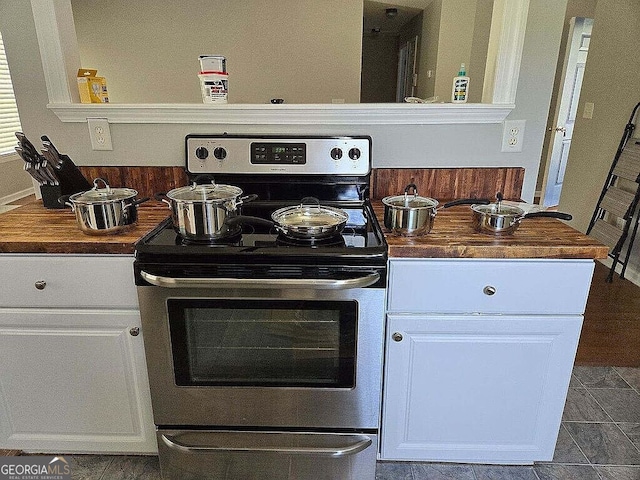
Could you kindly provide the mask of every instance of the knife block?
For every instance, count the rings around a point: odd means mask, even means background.
[[[64,205],[61,205],[58,201],[59,197],[63,195],[71,195],[81,192],[90,190],[92,186],[82,174],[70,158],[66,155],[60,155],[61,163],[56,169],[56,173],[59,181],[59,185],[41,185],[40,188],[42,196],[43,204],[46,208],[53,209],[57,209],[68,208]]]
[[[61,185],[41,185],[40,188],[43,204],[45,208],[52,209],[61,209],[68,207],[58,202],[58,198],[63,195]]]

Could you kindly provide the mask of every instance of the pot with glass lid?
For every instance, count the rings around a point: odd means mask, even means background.
[[[242,196],[244,192],[237,186],[221,184],[216,184],[213,178],[206,176],[198,176],[191,185],[174,189],[166,193],[156,194],[155,198],[167,204],[171,210],[174,230],[184,239],[197,242],[209,242],[234,235],[240,231],[240,225],[232,225],[227,222],[238,214],[238,208],[244,203],[256,199],[257,195]]]
[[[96,178],[93,183],[94,187],[90,190],[69,195],[62,196],[57,200],[60,204],[70,206],[75,214],[78,225],[82,232],[89,235],[104,235],[121,233],[135,225],[137,221],[137,205],[147,201],[149,197],[136,200],[137,191],[129,188],[112,188],[103,178]],[[101,182],[104,188],[99,188]]]
[[[419,196],[416,185],[410,184],[405,187],[404,195],[390,196],[383,198],[382,201],[385,207],[384,216],[384,226],[391,231],[394,235],[407,236],[416,236],[423,235],[431,231],[436,214],[439,209],[452,207],[457,205],[470,204],[487,204],[490,200],[469,198],[455,200],[444,204],[438,208],[439,202],[432,198]],[[409,193],[413,190],[413,194]]]

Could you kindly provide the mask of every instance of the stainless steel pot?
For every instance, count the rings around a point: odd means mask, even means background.
[[[88,191],[62,196],[58,200],[59,204],[67,205],[71,207],[75,214],[78,225],[83,233],[91,235],[104,235],[121,233],[137,223],[137,206],[150,198],[135,200],[138,191],[128,188],[111,188],[104,179],[98,178],[93,181],[94,188]],[[103,184],[104,188],[99,188],[99,183]]]
[[[434,219],[439,209],[444,208],[448,208],[456,205],[489,203],[489,200],[479,199],[461,199],[446,203],[438,208],[439,202],[432,198],[419,196],[416,185],[411,183],[405,188],[404,195],[383,197],[382,201],[385,206],[384,217],[384,226],[392,232],[392,234],[402,236],[417,236],[427,234],[432,228]],[[413,189],[413,195],[408,194]]]
[[[472,205],[473,215],[473,227],[477,232],[495,235],[510,235],[514,233],[519,226],[521,221],[528,218],[545,217],[556,218],[566,220],[572,220],[572,215],[566,213],[550,211],[543,211],[526,213],[524,210],[516,206],[503,204],[501,200],[496,203],[492,203],[484,205]]]
[[[230,185],[216,184],[214,180],[209,177],[197,177],[192,185],[174,189],[165,194],[164,193],[156,194],[156,199],[162,201],[168,205],[171,210],[174,230],[182,237],[188,240],[204,242],[221,239],[239,232],[239,225],[231,225],[226,222],[238,214],[238,209],[243,203],[256,199],[258,195],[249,195],[242,197],[242,190],[238,187]],[[211,182],[199,186],[198,182],[206,178]]]
[[[287,237],[295,239],[312,240],[329,238],[340,233],[344,228],[349,217],[345,211],[334,207],[322,206],[316,197],[304,197],[299,205],[290,206],[278,209],[271,214],[271,221],[257,217],[240,216],[227,220],[228,225],[232,226],[244,223],[261,224],[273,227]]]

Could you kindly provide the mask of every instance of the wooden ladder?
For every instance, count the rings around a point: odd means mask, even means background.
[[[595,238],[609,247],[609,255],[613,260],[606,282],[611,282],[618,263],[622,265],[620,277],[623,278],[638,228],[638,220],[634,218],[640,198],[640,140],[630,138],[636,126],[633,122],[640,104],[639,102],[634,108],[621,140],[586,233]],[[627,251],[621,260],[621,253],[628,238]],[[634,225],[629,236],[632,223]]]

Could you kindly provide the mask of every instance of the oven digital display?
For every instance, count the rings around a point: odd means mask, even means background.
[[[306,143],[282,143],[260,142],[253,142],[251,145],[251,164],[282,165],[301,165],[306,164]]]

